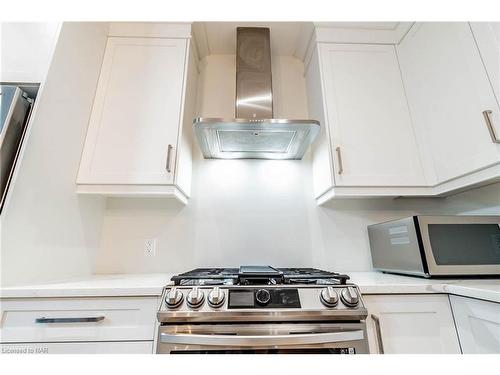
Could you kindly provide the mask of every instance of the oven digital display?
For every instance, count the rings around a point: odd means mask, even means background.
[[[298,290],[290,288],[271,288],[267,289],[261,288],[257,288],[253,289],[230,289],[229,294],[228,309],[249,308],[301,308]]]
[[[230,291],[230,297],[229,308],[234,307],[253,307],[254,305],[254,293],[251,291]]]

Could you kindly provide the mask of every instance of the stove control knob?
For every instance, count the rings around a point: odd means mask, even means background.
[[[194,287],[188,294],[187,299],[187,303],[189,307],[193,308],[197,308],[202,306],[204,302],[204,292],[197,287]]]
[[[264,289],[260,289],[256,292],[255,297],[255,298],[258,304],[262,305],[266,305],[270,300],[270,293],[268,290]]]
[[[168,291],[165,298],[165,302],[167,306],[169,309],[173,309],[181,305],[182,302],[184,297],[183,293],[175,287],[174,287]]]
[[[341,299],[344,304],[345,305],[349,307],[355,307],[358,305],[359,301],[359,296],[357,291],[356,288],[352,287],[348,287],[344,289],[343,289],[341,293]]]
[[[338,294],[337,293],[334,288],[330,286],[330,287],[325,288],[321,291],[320,295],[320,299],[323,305],[327,307],[334,307],[338,304],[339,298]]]
[[[218,287],[216,287],[209,293],[208,298],[208,303],[211,307],[216,308],[221,307],[223,304],[225,300],[225,293]]]

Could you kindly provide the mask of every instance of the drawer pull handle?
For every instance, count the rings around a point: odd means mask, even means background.
[[[36,318],[35,323],[39,324],[48,323],[80,323],[95,322],[99,322],[105,319],[105,316],[98,316],[96,317],[81,317],[71,318],[73,317],[65,318],[48,318],[44,317],[40,318]]]
[[[375,327],[376,337],[379,350],[379,354],[384,354],[384,348],[382,339],[382,335],[381,330],[379,317],[377,315],[373,314],[371,314],[371,317],[374,323]]]
[[[495,130],[493,125],[492,116],[492,111],[490,110],[486,110],[482,112],[485,120],[486,125],[490,134],[491,139],[493,143],[500,143],[500,139],[496,136]]]

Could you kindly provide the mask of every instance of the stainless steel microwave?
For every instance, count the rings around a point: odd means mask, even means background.
[[[500,275],[500,216],[414,216],[410,217],[368,226],[368,231],[371,250],[373,267],[381,271],[427,277],[481,275]]]

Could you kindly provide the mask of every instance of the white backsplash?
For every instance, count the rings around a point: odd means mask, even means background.
[[[279,266],[313,266],[334,270],[364,271],[372,269],[366,226],[370,224],[419,213],[451,214],[468,213],[500,213],[500,185],[494,185],[446,199],[379,199],[339,200],[318,208],[313,197],[310,154],[300,161],[244,160],[203,160],[197,151],[194,160],[191,199],[186,207],[172,201],[157,199],[108,199],[104,216],[100,248],[97,253],[95,271],[101,273],[140,272],[178,272],[201,266],[237,266],[241,264],[269,264]],[[198,111],[202,117],[234,117],[235,59],[234,55],[212,55],[202,60],[198,101]],[[273,57],[273,69],[274,113],[276,117],[291,118],[307,118],[306,94],[302,63],[293,57]],[[144,241],[156,237],[156,257],[144,256]]]
[[[195,161],[192,197],[186,207],[171,201],[154,199],[108,199],[103,225],[100,249],[97,253],[96,273],[177,272],[203,266],[237,266],[241,264],[270,264],[280,266],[312,266],[341,271],[368,271],[372,267],[366,225],[417,213],[440,214],[500,214],[500,184],[492,185],[447,198],[421,199],[380,199],[340,200],[318,208],[313,198],[309,158],[299,161],[203,160],[199,158]],[[144,241],[148,238],[157,238],[156,257],[144,256]]]

